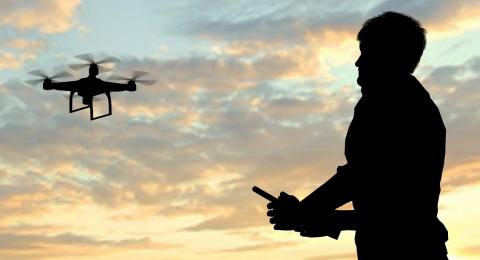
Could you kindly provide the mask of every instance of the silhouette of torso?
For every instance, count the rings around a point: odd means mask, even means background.
[[[440,259],[435,257],[446,254],[444,243],[448,238],[446,229],[437,218],[437,207],[440,190],[440,182],[443,168],[445,152],[445,137],[446,131],[439,112],[426,90],[412,75],[376,89],[362,88],[362,96],[355,108],[354,116],[347,134],[345,146],[345,153],[352,177],[353,197],[357,228],[355,240],[359,259]]]

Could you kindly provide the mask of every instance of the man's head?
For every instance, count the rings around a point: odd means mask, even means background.
[[[360,44],[361,55],[355,63],[359,70],[358,84],[362,86],[389,78],[407,75],[413,73],[421,57],[426,44],[425,31],[417,20],[403,14],[392,12],[387,12],[366,21],[356,37]]]

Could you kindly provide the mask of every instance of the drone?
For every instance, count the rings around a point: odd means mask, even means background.
[[[54,79],[69,77],[73,76],[69,72],[63,71],[49,77],[43,70],[35,70],[28,73],[41,78],[27,81],[26,82],[31,85],[37,85],[43,81],[43,90],[53,90],[66,91],[70,92],[68,97],[69,101],[69,112],[71,113],[90,108],[90,120],[95,120],[112,115],[111,92],[116,92],[127,91],[132,92],[137,90],[136,83],[147,85],[155,84],[155,80],[138,79],[149,73],[141,71],[133,71],[131,77],[127,77],[112,75],[107,79],[114,80],[127,81],[124,83],[108,82],[97,78],[97,74],[109,71],[107,67],[102,66],[102,64],[119,62],[119,59],[112,57],[107,57],[100,60],[96,61],[91,54],[82,54],[75,57],[85,62],[80,64],[71,64],[67,66],[74,70],[78,70],[89,67],[89,74],[87,77],[74,81],[58,82]],[[105,94],[108,100],[108,113],[94,117],[93,102],[99,100],[96,96]],[[83,106],[76,108],[73,107],[73,100],[75,93],[82,98],[82,102]]]

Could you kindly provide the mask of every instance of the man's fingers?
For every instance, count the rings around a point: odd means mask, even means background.
[[[322,237],[327,236],[327,234],[323,232],[308,231],[299,232],[301,233],[299,234],[303,237]]]
[[[273,210],[269,210],[268,212],[267,210],[267,216],[275,216],[276,214],[277,213]]]
[[[271,202],[267,204],[267,208],[269,209],[273,209],[275,205],[273,204],[275,203]]]
[[[295,197],[286,193],[287,192],[281,192],[277,200],[271,202],[267,204],[267,208],[269,209],[266,214],[270,217],[269,222],[274,225],[274,230],[293,230],[296,225],[295,217],[297,213],[298,215],[297,209],[298,199]]]
[[[282,191],[279,196],[278,199],[279,202],[285,202],[287,200],[288,196],[288,194],[286,194],[286,193]]]
[[[290,226],[294,227],[293,226],[292,222],[287,221],[283,218],[280,216],[272,216],[274,217],[270,217],[269,221],[271,224],[282,225],[286,225]],[[293,229],[292,227],[291,229]]]
[[[329,234],[331,233],[329,227],[325,226],[314,225],[308,224],[304,224],[295,228],[295,231],[301,233],[299,234],[303,237],[321,237],[330,236]]]
[[[279,196],[278,199],[278,200],[282,201],[286,201],[285,202],[289,200],[292,196],[288,194],[287,193],[282,191]]]
[[[301,233],[300,231],[300,235],[303,237],[312,237],[311,233],[307,231],[302,231]]]
[[[294,226],[293,225],[285,224],[277,224],[275,225],[274,226],[274,230],[293,230]]]
[[[305,230],[305,226],[301,224],[297,225],[294,229],[295,232],[304,232]]]
[[[277,218],[273,217],[269,219],[269,221],[271,224],[275,224],[277,222]]]

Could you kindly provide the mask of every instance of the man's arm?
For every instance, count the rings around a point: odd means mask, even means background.
[[[353,199],[353,167],[349,164],[337,167],[337,173],[326,182],[302,200],[300,204],[303,211],[312,213],[319,212],[332,211],[349,202]]]
[[[355,219],[353,210],[335,210],[339,207],[353,200],[353,170],[350,164],[337,167],[337,173],[333,176],[325,183],[318,188],[300,202],[300,207],[301,217],[300,224],[295,230],[305,237],[319,237],[328,236],[337,239],[342,230],[355,230]]]
[[[318,231],[318,227],[322,227],[324,234],[336,238],[339,234],[341,230],[337,227],[324,230],[325,223],[333,223],[333,213],[338,212],[334,210],[344,204],[352,200],[352,170],[349,164],[337,168],[337,173],[324,184],[318,188],[308,196],[301,202],[295,197],[286,193],[282,192],[276,201],[268,204],[267,208],[271,209],[266,214],[271,217],[270,222],[274,225],[274,229],[279,230],[288,230],[297,229],[298,225],[316,226]],[[353,221],[353,210],[350,214],[341,212],[334,215],[339,217],[338,221],[343,222],[342,227],[349,227],[345,229],[351,229]]]
[[[348,230],[356,230],[356,225],[355,214],[354,210],[335,210],[322,216],[315,222],[304,223],[299,225],[295,230],[296,232],[300,232],[300,235],[306,237],[318,237],[329,236],[335,239],[337,239],[341,231]]]

